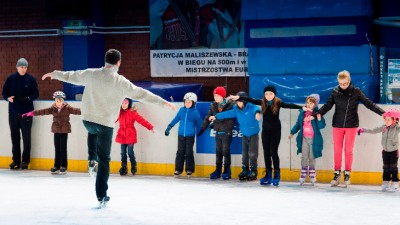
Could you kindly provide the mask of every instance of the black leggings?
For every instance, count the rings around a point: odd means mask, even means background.
[[[383,165],[383,181],[388,181],[393,180],[391,181],[397,182],[399,181],[398,174],[398,150],[391,152],[382,151]]]
[[[280,129],[266,130],[262,129],[262,141],[264,154],[265,168],[268,170],[272,170],[272,163],[275,170],[279,170],[280,168],[280,162],[278,154],[278,150],[281,138],[281,129],[279,128]]]

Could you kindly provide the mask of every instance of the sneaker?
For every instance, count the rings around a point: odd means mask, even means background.
[[[19,169],[20,167],[20,163],[17,163],[13,161],[10,165],[9,163],[10,170],[11,169],[15,170],[13,169]]]
[[[382,187],[382,191],[385,192],[391,191],[390,190],[389,181],[383,181]]]
[[[333,187],[339,185],[341,176],[341,172],[342,171],[338,170],[334,172],[334,176],[331,182],[331,186]]]
[[[58,167],[54,167],[50,169],[52,175],[53,174],[59,174],[60,170]]]
[[[344,182],[345,186],[351,185],[350,184],[350,171],[344,171]]]
[[[60,170],[60,174],[63,175],[67,174],[67,168],[65,167],[61,167]]]
[[[97,171],[98,163],[94,160],[89,160],[88,163],[88,171],[91,177],[95,177],[97,173]]]
[[[28,167],[29,163],[23,162],[21,164],[21,168],[22,170],[27,169],[28,169]]]

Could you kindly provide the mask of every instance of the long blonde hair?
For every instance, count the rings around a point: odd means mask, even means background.
[[[279,98],[275,95],[275,96],[272,101],[271,109],[274,115],[278,114],[279,108],[278,104],[281,102],[281,99]],[[261,106],[263,114],[264,114],[267,109],[268,103],[267,99],[264,96],[263,99],[261,101]]]

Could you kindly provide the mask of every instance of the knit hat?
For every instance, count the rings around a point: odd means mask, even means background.
[[[18,67],[23,66],[28,67],[28,61],[24,58],[20,58],[17,62],[16,67]]]
[[[272,85],[269,85],[264,88],[264,93],[268,91],[273,92],[276,96],[276,87]]]
[[[219,86],[215,88],[213,92],[213,94],[217,94],[221,96],[223,98],[227,97],[226,96],[226,91],[224,87],[220,86]]]
[[[318,105],[320,100],[320,98],[319,94],[312,94],[308,96],[307,99],[310,98],[314,98],[315,100],[315,105]]]

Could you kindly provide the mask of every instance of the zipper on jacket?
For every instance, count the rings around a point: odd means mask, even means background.
[[[345,118],[344,119],[343,128],[345,128],[345,124],[347,117],[348,110],[349,104],[349,103],[351,96],[350,97],[348,100],[348,101],[346,109]]]
[[[184,132],[184,137],[186,137],[186,131],[187,121],[188,109],[186,109],[185,119]]]

